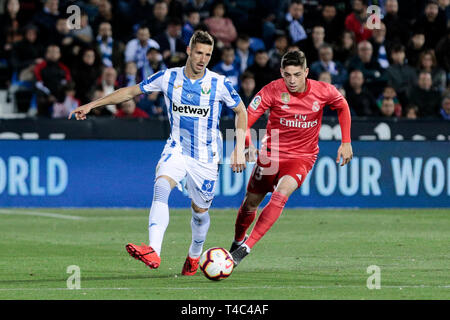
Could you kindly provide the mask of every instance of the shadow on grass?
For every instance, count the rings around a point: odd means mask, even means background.
[[[130,280],[153,279],[164,279],[173,278],[175,275],[157,275],[153,273],[148,275],[126,275],[116,276],[94,277],[81,277],[81,282],[92,281],[104,281],[125,280]],[[0,280],[0,289],[2,285],[21,284],[34,284],[39,283],[66,282],[68,278],[58,279],[34,279],[30,278],[30,279],[6,280]]]

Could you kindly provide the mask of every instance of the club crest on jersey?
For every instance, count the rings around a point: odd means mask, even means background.
[[[182,116],[201,118],[204,118],[209,116],[210,112],[210,107],[208,106],[196,106],[180,104],[180,105],[173,103],[172,106],[172,111]]]
[[[320,106],[318,101],[314,101],[313,106],[312,104],[312,109],[314,112],[318,112],[320,110]]]
[[[207,85],[203,85],[201,88],[201,94],[206,95],[210,94],[211,90],[211,87]]]
[[[252,109],[256,110],[261,102],[261,98],[258,94],[257,96],[255,96],[251,103],[250,102],[250,106],[252,107]]]
[[[282,102],[286,104],[290,101],[290,97],[289,93],[284,92],[282,93],[281,94],[281,98]]]

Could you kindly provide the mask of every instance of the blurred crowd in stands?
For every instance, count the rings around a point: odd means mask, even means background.
[[[0,90],[6,90],[14,103],[16,112],[32,116],[64,118],[76,107],[108,94],[121,87],[134,85],[156,72],[170,67],[183,66],[186,60],[186,47],[193,32],[198,29],[209,31],[216,40],[213,55],[208,68],[229,78],[247,106],[257,91],[269,82],[280,77],[280,59],[286,51],[299,49],[305,52],[309,69],[309,78],[331,83],[337,87],[347,99],[353,116],[415,119],[432,118],[450,120],[450,0],[338,0],[334,1],[308,0],[103,0],[0,0]],[[167,111],[162,94],[155,92],[121,104],[95,109],[95,117],[165,117]],[[81,8],[78,28],[71,28],[74,22],[72,4]],[[367,8],[373,4],[379,7],[381,21],[369,14]],[[222,117],[234,117],[233,112],[224,107]],[[326,107],[324,116],[336,116],[335,112]]]

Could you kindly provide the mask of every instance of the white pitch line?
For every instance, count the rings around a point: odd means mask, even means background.
[[[208,288],[186,287],[179,288],[175,287],[172,288],[168,287],[151,287],[147,288],[82,288],[78,289],[58,288],[0,288],[0,292],[3,291],[45,291],[43,290],[52,291],[69,291],[98,290],[113,290],[117,291],[124,290],[134,291],[145,290],[217,290],[217,288],[215,287]],[[259,286],[237,287],[229,287],[223,288],[228,290],[263,289],[325,289],[348,288],[365,288],[365,286],[347,285],[338,285],[334,286]],[[407,289],[411,288],[415,289],[428,288],[437,288],[450,289],[450,285],[437,286],[427,285],[416,285],[394,286],[387,286],[381,286],[381,291],[383,288],[392,289]]]
[[[37,216],[55,218],[61,219],[76,220],[80,220],[85,219],[82,217],[69,215],[65,215],[54,213],[43,212],[37,211],[18,211],[12,210],[0,209],[0,214],[9,215],[26,215]]]

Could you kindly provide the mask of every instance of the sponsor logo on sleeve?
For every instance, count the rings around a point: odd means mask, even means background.
[[[256,110],[260,104],[261,102],[261,98],[258,94],[258,96],[255,96],[251,103],[250,102],[250,106],[252,107],[252,109]]]

